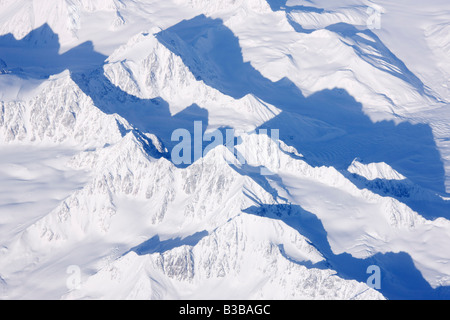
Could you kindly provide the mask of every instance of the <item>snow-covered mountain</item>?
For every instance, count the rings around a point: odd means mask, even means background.
[[[416,1],[312,0],[171,0],[165,1],[143,0],[0,0],[0,299],[391,299],[450,298],[450,108],[450,6],[447,0]],[[187,154],[189,163],[180,164],[175,158],[180,141],[172,137],[177,131],[192,135],[192,155]],[[379,275],[379,287],[370,281]]]

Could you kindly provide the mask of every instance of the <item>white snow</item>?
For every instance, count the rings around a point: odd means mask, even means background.
[[[87,0],[0,0],[0,298],[11,299],[321,299],[448,298],[445,287],[450,286],[450,221],[450,111],[449,0],[408,1],[250,0],[225,1]],[[187,167],[176,167],[170,158],[172,132],[180,127],[192,132],[195,120],[202,121],[204,132],[213,133],[231,128],[237,131],[239,157],[220,144]],[[379,292],[367,286],[367,266],[378,264],[383,271],[383,287]],[[382,10],[380,30],[367,26],[370,6]],[[69,287],[71,265],[81,271],[79,288]],[[268,138],[271,129],[280,129],[279,144]]]
[[[349,172],[356,174],[365,178],[369,180],[381,179],[392,180],[403,180],[407,178],[396,171],[391,167],[385,163],[371,163],[367,165],[364,164],[355,159],[352,163],[348,169]]]
[[[83,186],[89,179],[88,172],[72,169],[66,165],[70,158],[77,151],[68,149],[49,147],[38,147],[30,145],[16,146],[8,146],[2,145],[0,164],[0,175],[2,183],[0,187],[0,209],[2,213],[0,223],[1,242],[3,243],[22,231],[47,214],[72,193]]]

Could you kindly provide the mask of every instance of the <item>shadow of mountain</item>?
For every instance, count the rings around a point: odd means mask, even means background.
[[[300,12],[324,13],[325,11],[324,9],[310,6],[298,5],[291,6],[287,6],[287,0],[266,0],[273,11],[282,11],[286,13],[286,17],[288,21],[294,29],[296,31],[300,33],[304,33],[309,34],[316,30],[314,29],[305,29],[296,21],[290,16],[290,13],[299,11]]]
[[[446,212],[450,212],[450,201],[444,200],[437,194],[428,190],[419,187],[408,180],[391,180],[381,179],[369,180],[361,176],[347,172],[343,174],[355,185],[360,189],[367,189],[383,197],[392,197],[404,203],[414,211],[420,213],[428,220],[434,220],[442,216],[440,213]],[[444,217],[448,218],[448,215]]]
[[[326,11],[324,9],[310,6],[298,5],[291,6],[287,6],[287,0],[266,0],[273,11],[287,11],[287,12],[296,10],[300,11],[309,12],[322,13]]]
[[[183,238],[170,239],[163,241],[161,241],[159,236],[156,236],[141,244],[135,247],[130,250],[135,252],[139,255],[146,255],[156,253],[163,253],[171,250],[178,247],[185,246],[194,246],[198,244],[204,237],[208,236],[208,231],[202,231],[190,236]]]
[[[194,136],[194,122],[198,121],[202,122],[202,135],[205,132],[208,125],[208,111],[194,104],[186,108],[177,114],[172,115],[170,111],[169,104],[161,98],[147,99],[141,99],[125,92],[110,82],[110,81],[104,74],[103,69],[97,69],[89,73],[72,73],[71,77],[84,93],[91,97],[96,107],[108,114],[117,114],[125,119],[138,130],[145,133],[156,134],[163,142],[165,147],[169,149],[169,153],[178,142],[172,140],[172,133],[177,129],[184,129],[188,131]],[[191,142],[193,148],[194,141]],[[192,161],[198,160],[193,158]]]
[[[444,168],[430,128],[423,124],[414,125],[406,122],[395,125],[393,121],[372,122],[364,113],[360,104],[344,90],[325,90],[305,98],[300,90],[287,78],[274,83],[266,78],[249,63],[244,61],[238,39],[220,20],[201,16],[182,22],[158,34],[158,39],[175,54],[179,55],[197,79],[227,95],[238,98],[251,94],[281,109],[281,114],[260,127],[280,130],[280,139],[302,152],[310,164],[317,166],[325,165],[345,170],[357,156],[367,162],[385,162],[419,186],[438,192],[444,192]],[[194,134],[193,121],[203,121],[203,133],[209,122],[208,112],[195,104],[175,115],[171,114],[168,103],[161,98],[149,99],[140,99],[125,92],[110,82],[103,72],[105,56],[95,51],[92,42],[86,42],[63,54],[59,54],[60,47],[58,37],[47,25],[43,25],[21,40],[17,40],[11,35],[0,36],[0,59],[4,60],[9,72],[21,77],[43,79],[68,69],[73,80],[100,110],[108,114],[119,114],[142,133],[154,133],[170,148],[175,144],[171,140],[172,131],[183,128]],[[283,216],[278,217],[310,238],[343,276],[363,281],[367,278],[365,265],[377,264],[386,271],[383,293],[392,298],[450,297],[446,289],[432,290],[414,266],[408,254],[393,254],[379,255],[367,260],[354,259],[348,254],[334,255],[330,248],[321,222],[313,215],[294,207],[296,219],[291,220]],[[137,251],[144,252],[160,251],[178,244],[166,243],[159,245],[160,240],[153,239]],[[439,212],[433,216],[448,217],[448,212]],[[249,208],[249,213],[259,214],[259,208]],[[262,177],[258,182],[267,185]]]
[[[262,167],[254,167],[247,164],[242,165],[239,167],[230,163],[230,167],[240,174],[240,175],[249,177],[259,185],[269,194],[275,199],[276,199],[288,202],[288,199],[281,197],[277,189],[271,186],[271,181],[281,182],[281,179],[277,175],[273,175],[267,176],[261,174]],[[246,193],[246,196],[253,200],[254,202],[258,203],[259,201],[250,195]],[[289,194],[289,191],[286,189],[285,191]],[[270,176],[270,181],[268,180]],[[281,183],[278,185],[282,185]]]
[[[117,114],[124,118],[139,132],[155,134],[162,140],[169,152],[179,141],[172,141],[172,133],[177,129],[186,129],[194,137],[194,121],[202,121],[202,136],[208,127],[208,111],[195,104],[174,115],[170,111],[169,104],[161,98],[147,99],[141,99],[125,92],[113,84],[104,74],[103,66],[107,57],[95,51],[92,42],[85,42],[63,54],[59,54],[60,49],[59,38],[46,23],[31,32],[21,40],[16,40],[13,35],[9,34],[0,37],[0,59],[4,60],[7,73],[26,78],[47,79],[52,75],[58,74],[68,69],[72,79],[83,92],[92,99],[94,105],[107,114]],[[199,159],[192,153],[191,163]],[[202,142],[202,150],[206,149],[206,143]],[[192,139],[191,145],[192,151],[195,145]],[[182,167],[187,165],[182,163]]]
[[[367,272],[368,267],[375,265],[381,268],[381,288],[379,291],[387,298],[393,300],[400,300],[407,299],[409,300],[450,299],[450,287],[441,287],[434,290],[423,277],[421,273],[416,268],[410,256],[406,252],[396,253],[377,254],[372,257],[365,259],[354,258],[349,254],[345,253],[336,255],[333,252],[328,241],[327,233],[321,221],[313,214],[296,205],[261,205],[260,207],[254,206],[243,211],[246,213],[283,221],[288,225],[310,240],[312,245],[314,245],[322,254],[326,258],[329,265],[333,270],[337,271],[337,275],[345,279],[354,280],[365,283],[370,276]],[[323,263],[319,263],[318,268],[323,269]],[[312,265],[313,268],[317,266]]]
[[[373,123],[364,113],[360,104],[343,89],[324,90],[307,98],[287,77],[275,83],[266,78],[248,62],[244,62],[238,38],[218,19],[211,19],[202,15],[188,21],[184,21],[156,35],[165,46],[180,57],[195,76],[206,84],[236,99],[251,94],[281,109],[281,114],[261,126],[260,129],[280,129],[280,139],[300,150],[310,164],[316,166],[331,166],[344,171],[357,156],[367,162],[385,162],[419,186],[441,193],[445,193],[445,174],[439,151],[436,147],[431,128],[426,124],[395,123],[391,121]],[[19,76],[43,79],[68,69],[74,82],[91,98],[96,106],[107,114],[119,114],[139,131],[156,134],[170,151],[178,142],[171,141],[172,131],[182,128],[194,133],[194,121],[201,121],[203,134],[209,123],[208,111],[194,104],[175,115],[171,114],[168,103],[161,98],[149,99],[140,99],[125,92],[110,82],[103,72],[105,56],[95,51],[91,42],[84,43],[61,55],[58,36],[45,24],[18,41],[11,34],[0,37],[0,57],[11,70],[20,68]],[[429,213],[425,207],[418,212],[426,216],[449,216],[448,211]],[[349,34],[354,34],[355,30],[337,26]],[[198,159],[193,153],[192,162]],[[202,141],[202,151],[207,146]],[[406,68],[402,73],[411,74]],[[382,44],[376,46],[387,50]],[[414,77],[410,75],[404,81]]]
[[[349,43],[342,41],[347,45],[353,48],[357,55],[372,66],[384,72],[386,72],[400,79],[414,87],[421,95],[426,95],[428,90],[420,79],[408,69],[408,68],[393,52],[389,50],[375,33],[367,29],[361,30],[350,24],[344,23],[339,23],[326,27],[327,30],[337,33],[344,39],[351,39]]]
[[[185,20],[174,26],[157,34],[157,38],[170,50],[179,56],[197,79],[229,96],[239,99],[246,95],[251,94],[281,109],[281,114],[262,125],[259,129],[280,129],[280,139],[300,150],[310,164],[317,166],[332,166],[340,170],[345,170],[357,156],[367,162],[385,162],[415,183],[434,192],[445,193],[445,174],[443,164],[430,127],[425,124],[413,124],[406,122],[397,124],[393,121],[372,122],[364,113],[360,104],[343,89],[324,90],[305,98],[300,90],[287,77],[275,83],[266,78],[249,63],[244,61],[238,38],[223,23],[220,19],[211,19],[202,15],[190,20]],[[441,216],[448,216],[448,213],[442,212]],[[406,76],[405,82],[413,76]]]
[[[352,40],[348,42],[344,41],[342,42],[353,48],[357,55],[362,59],[374,67],[382,71],[390,74],[408,83],[416,89],[421,95],[426,95],[432,99],[436,99],[426,93],[429,91],[420,79],[408,69],[406,65],[390,50],[384,44],[378,36],[372,31],[368,29],[359,29],[353,25],[346,23],[336,23],[324,28],[339,35],[344,39]],[[286,18],[296,31],[300,33],[310,33],[317,30],[311,29],[305,29],[296,21],[291,18],[290,13],[295,12],[312,12],[321,14],[327,11],[321,8],[298,5],[292,6],[286,6],[287,0],[267,0],[270,6],[273,11],[282,11],[286,13]]]
[[[95,51],[92,42],[86,42],[63,54],[59,54],[60,48],[59,38],[47,24],[45,24],[40,27],[33,30],[21,40],[16,40],[12,34],[7,34],[0,37],[0,58],[5,61],[10,72],[20,77],[42,79],[47,79],[50,75],[58,74],[67,69],[73,72],[80,72],[90,70],[102,65],[107,57]]]

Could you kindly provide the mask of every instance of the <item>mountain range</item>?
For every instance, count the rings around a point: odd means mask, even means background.
[[[0,299],[450,299],[450,5],[448,0],[409,1],[321,0],[0,0]],[[379,286],[373,285],[370,270],[379,270]],[[182,161],[175,161],[183,144]]]

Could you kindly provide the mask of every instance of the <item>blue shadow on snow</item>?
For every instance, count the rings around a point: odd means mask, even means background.
[[[450,287],[441,287],[433,289],[416,268],[411,258],[408,254],[403,252],[397,253],[376,254],[370,258],[362,259],[355,258],[346,253],[340,254],[334,254],[328,241],[327,233],[321,221],[313,214],[296,205],[262,205],[248,208],[243,212],[259,216],[280,220],[296,230],[308,239],[325,258],[328,264],[326,267],[330,267],[337,272],[337,275],[345,279],[354,280],[365,283],[371,275],[366,273],[369,266],[375,265],[381,267],[381,290],[378,290],[387,298],[393,300],[421,300],[450,299]],[[313,265],[311,267],[320,269],[324,268],[323,263],[319,263],[317,266]]]

